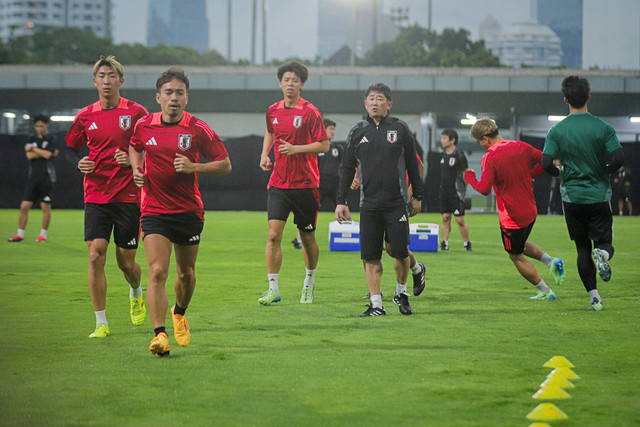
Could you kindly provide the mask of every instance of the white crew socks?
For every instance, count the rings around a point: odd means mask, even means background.
[[[546,284],[544,281],[545,280],[541,280],[539,284],[535,285],[537,289],[541,292],[545,294],[549,293],[551,290]]]
[[[315,282],[315,274],[317,269],[313,269],[313,270],[306,269],[306,273],[304,282],[304,286],[306,287],[310,287],[314,286]]]
[[[106,310],[101,310],[103,311],[95,311],[96,321],[96,328],[98,324],[103,324],[107,326],[108,326],[108,323],[106,317]]]
[[[47,236],[48,230],[42,229],[40,231],[40,236],[45,237],[43,238],[47,238]]]
[[[593,298],[597,298],[601,303],[602,301],[597,289],[593,289],[593,290],[588,291],[591,301],[593,301]]]
[[[402,284],[398,283],[396,287],[396,291],[395,295],[399,295],[401,293],[406,293],[407,289],[407,287],[406,283],[404,284]]]
[[[131,287],[131,284],[130,287],[130,298],[137,299],[141,297],[143,293],[142,287],[140,286],[139,286],[136,288]]]
[[[371,303],[372,307],[377,308],[382,308],[382,296],[379,294],[375,295],[371,295],[370,298]]]
[[[411,267],[410,270],[412,274],[416,274],[421,273],[422,269],[422,268],[419,262],[415,262],[417,263],[413,266],[415,267]]]
[[[553,261],[553,257],[552,257],[545,252],[542,256],[540,260],[543,263],[549,267],[551,267],[551,265]]]
[[[17,235],[22,238],[24,238],[25,233],[25,229],[17,229]]]
[[[275,274],[267,274],[269,286],[269,290],[279,291],[278,280],[279,282],[279,274],[277,273]]]

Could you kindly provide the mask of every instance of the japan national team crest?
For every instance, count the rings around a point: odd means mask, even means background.
[[[293,126],[296,128],[300,128],[300,127],[302,123],[302,116],[294,116],[293,122]]]
[[[449,160],[449,166],[453,167],[455,164],[455,158],[451,157]]]
[[[131,116],[129,115],[125,116],[119,116],[119,127],[123,130],[128,130],[131,126]]]
[[[181,150],[186,151],[191,147],[192,134],[180,134],[179,136],[178,145]]]
[[[397,140],[397,130],[388,130],[387,133],[387,141],[391,143],[395,143]]]

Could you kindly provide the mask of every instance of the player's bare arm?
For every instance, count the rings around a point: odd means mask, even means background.
[[[135,185],[142,188],[145,184],[146,178],[143,168],[142,170],[142,153],[137,152],[131,145],[129,148],[129,154],[130,162],[133,173],[133,180]]]
[[[269,153],[275,142],[274,135],[266,131],[263,141],[263,149],[261,155],[260,166],[263,171],[270,171],[272,167],[272,163],[269,157]]]
[[[123,167],[127,167],[131,166],[129,156],[126,152],[119,149],[119,148],[117,149],[116,149],[114,157],[116,161],[119,165]]]
[[[324,153],[329,151],[330,147],[330,141],[328,140],[318,141],[310,144],[300,145],[293,145],[282,139],[280,139],[281,144],[279,147],[279,153],[286,155],[290,155],[304,153]]]
[[[197,163],[195,164],[189,160],[186,156],[176,153],[176,157],[174,160],[174,167],[176,172],[185,174],[196,173],[200,173],[217,176],[229,174],[231,171],[231,163],[228,157],[222,160],[213,161],[205,163]]]

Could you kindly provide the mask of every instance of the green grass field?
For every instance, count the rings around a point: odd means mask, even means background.
[[[529,426],[526,415],[541,402],[532,398],[550,370],[541,366],[554,355],[561,355],[573,362],[580,379],[569,392],[573,398],[554,402],[570,419],[551,425],[576,426],[640,426],[640,306],[639,219],[616,216],[612,281],[599,284],[606,310],[588,312],[589,301],[576,271],[575,251],[561,216],[540,216],[530,239],[552,255],[564,258],[568,279],[556,290],[557,301],[530,301],[535,289],[520,277],[501,246],[496,215],[467,214],[474,252],[463,252],[459,233],[454,227],[448,253],[416,253],[428,268],[427,290],[411,300],[415,315],[403,317],[389,299],[396,287],[391,258],[384,257],[385,317],[357,318],[365,309],[366,285],[358,252],[328,252],[327,235],[331,214],[320,214],[317,234],[321,251],[314,305],[299,304],[303,271],[302,253],[288,243],[295,233],[292,223],[286,226],[280,284],[283,302],[266,308],[256,300],[267,287],[263,253],[267,229],[265,212],[208,212],[197,267],[197,289],[187,314],[192,330],[191,346],[183,349],[175,343],[168,320],[172,356],[160,359],[147,351],[152,332],[148,317],[143,326],[132,327],[128,313],[128,289],[110,248],[107,266],[108,294],[107,311],[112,336],[102,340],[86,338],[94,327],[94,316],[86,283],[87,259],[81,211],[55,211],[47,244],[35,244],[41,213],[33,209],[23,244],[0,243],[0,384],[0,426],[138,426],[157,425],[180,426],[395,426]],[[6,239],[15,233],[18,210],[0,210],[0,229]],[[421,214],[412,221],[441,223],[437,214]],[[146,281],[147,264],[142,247],[137,254]],[[553,284],[552,276],[541,263],[535,262],[544,279]],[[170,300],[173,304],[173,287],[169,285]]]

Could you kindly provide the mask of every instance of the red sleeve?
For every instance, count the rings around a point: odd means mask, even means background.
[[[204,122],[199,122],[197,126],[200,128],[203,133],[203,143],[200,148],[201,153],[208,161],[217,161],[222,160],[228,157],[228,153],[224,145],[218,135]]]
[[[527,144],[529,148],[530,156],[532,161],[536,162],[536,165],[530,171],[530,175],[533,180],[544,171],[541,164],[542,153],[543,152]]]
[[[268,133],[272,134],[274,133],[273,126],[271,118],[271,110],[270,108],[267,112],[266,117],[266,125]]]
[[[312,142],[324,141],[328,139],[325,127],[322,118],[317,110],[310,110],[310,120],[309,131],[312,138]]]
[[[66,140],[68,146],[73,149],[78,150],[84,146],[87,141],[87,137],[82,123],[82,120],[79,113],[74,120],[65,137],[65,142]]]
[[[484,195],[488,195],[491,191],[494,181],[494,172],[490,161],[489,152],[483,156],[482,163],[482,170],[481,181],[477,181],[475,173],[470,170],[467,170],[464,175],[464,179],[477,191]]]
[[[142,125],[143,119],[139,119],[135,124],[134,131],[130,140],[130,146],[134,148],[138,152],[142,152],[144,149],[144,144],[142,140],[143,136],[142,135],[142,130],[144,126]]]

